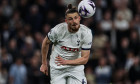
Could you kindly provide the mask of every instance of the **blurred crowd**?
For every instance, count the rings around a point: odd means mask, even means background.
[[[42,41],[47,34],[50,30],[52,28],[59,23],[64,22],[65,16],[66,6],[70,3],[77,7],[80,0],[0,0],[0,59],[0,84],[50,84],[50,77],[46,76],[40,72],[41,58],[41,47]],[[89,18],[82,18],[81,23],[87,26],[92,30],[93,38],[93,44],[91,50],[91,54],[88,62],[85,66],[85,71],[88,82],[88,84],[140,84],[140,0],[93,0],[96,6],[96,12],[93,17]],[[49,53],[51,52],[51,47]],[[48,57],[49,60],[49,55]]]

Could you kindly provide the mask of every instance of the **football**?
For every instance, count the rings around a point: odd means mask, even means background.
[[[88,18],[94,15],[96,9],[95,5],[93,1],[85,0],[81,1],[78,5],[78,9],[79,15],[83,17],[84,18]]]

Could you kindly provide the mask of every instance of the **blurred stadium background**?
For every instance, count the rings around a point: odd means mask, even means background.
[[[41,73],[39,69],[41,64],[41,47],[42,41],[52,27],[53,28],[57,24],[64,21],[65,17],[64,18],[66,7],[66,5],[70,3],[77,7],[80,0],[0,0],[0,59],[0,84],[49,84],[50,78]],[[93,44],[89,61],[85,66],[85,71],[88,82],[88,84],[140,84],[140,0],[94,0],[96,7],[96,12],[94,16],[90,18],[86,19],[82,18],[81,23],[91,28],[94,37]]]

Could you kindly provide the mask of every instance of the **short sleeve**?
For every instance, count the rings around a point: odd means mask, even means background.
[[[53,42],[55,42],[57,38],[57,36],[55,28],[52,28],[48,34],[49,35],[47,35],[49,40]]]
[[[91,31],[88,31],[83,39],[82,50],[90,50],[91,49],[92,41],[92,37],[93,39]]]

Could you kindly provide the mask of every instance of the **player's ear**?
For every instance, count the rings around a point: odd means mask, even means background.
[[[81,17],[79,15],[79,19],[81,22]]]
[[[65,17],[65,21],[67,24],[67,19]]]

